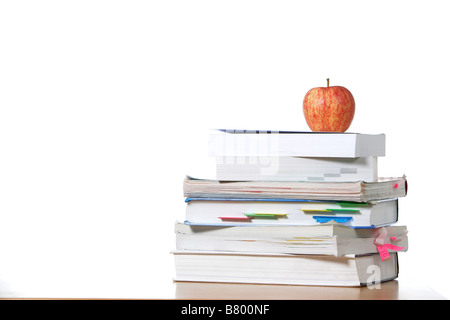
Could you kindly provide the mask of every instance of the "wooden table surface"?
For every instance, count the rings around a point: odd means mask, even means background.
[[[280,299],[285,300],[331,300],[335,299],[344,300],[445,300],[447,299],[430,288],[425,286],[417,285],[407,285],[398,280],[393,280],[381,284],[379,288],[359,287],[333,287],[311,286],[271,285],[215,283],[174,282],[175,288],[175,299],[215,299],[219,300],[232,299],[240,300],[245,299],[276,300]]]

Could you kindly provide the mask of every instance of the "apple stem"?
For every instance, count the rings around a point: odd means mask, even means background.
[[[329,87],[329,78],[327,78],[327,87]]]

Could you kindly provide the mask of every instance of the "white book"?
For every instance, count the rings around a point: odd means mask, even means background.
[[[381,232],[381,228],[365,229],[357,229],[346,227],[340,224],[331,222],[313,226],[293,226],[277,225],[248,227],[244,226],[225,227],[202,225],[189,225],[179,222],[175,224],[176,250],[201,251],[214,251],[260,253],[305,254],[314,254],[340,256],[352,254],[360,255],[378,252],[374,240]],[[387,232],[386,243],[391,243],[399,247],[404,251],[408,250],[407,226],[389,226],[383,228]],[[399,241],[391,240],[392,235]]]
[[[234,181],[226,182],[217,180],[199,179],[188,177],[184,180],[183,190],[185,198],[212,198],[237,199],[241,198],[264,199],[270,198],[277,199],[296,199],[350,201],[357,202],[365,202],[403,197],[407,195],[407,181],[405,176],[396,178],[380,178],[374,182],[357,181],[349,182],[295,181]]]
[[[378,180],[378,164],[377,157],[340,158],[300,157],[290,157],[292,156],[280,157],[275,156],[265,157],[236,156],[232,157],[216,157],[216,179],[222,181],[321,181],[336,182],[359,181],[373,182]]]
[[[215,157],[238,156],[289,156],[312,157],[342,157],[346,158],[365,157],[380,157],[385,156],[385,134],[340,133],[308,132],[245,130],[217,130],[209,135],[209,155]]]
[[[391,259],[382,261],[379,254],[356,256],[348,256],[338,257],[319,255],[248,254],[229,252],[206,252],[184,251],[174,251],[175,267],[176,274],[174,280],[179,281],[240,283],[271,284],[298,285],[349,286],[359,286],[377,283],[394,279],[398,277],[398,253],[391,253]]]
[[[370,228],[394,224],[398,219],[398,199],[391,199],[375,201],[368,203],[354,203],[335,201],[316,201],[273,199],[231,199],[209,198],[186,198],[185,223],[195,225],[242,226],[292,225],[318,225],[325,222],[334,221],[350,227]]]

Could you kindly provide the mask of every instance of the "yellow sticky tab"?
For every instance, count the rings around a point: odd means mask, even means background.
[[[327,209],[321,209],[323,210],[317,209],[299,209],[305,213],[328,213],[328,214],[332,213],[332,211]]]

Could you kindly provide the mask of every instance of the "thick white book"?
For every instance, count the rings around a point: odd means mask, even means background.
[[[391,253],[391,259],[382,261],[379,254],[356,256],[347,256],[339,257],[320,255],[306,255],[256,254],[228,252],[212,252],[174,251],[175,267],[175,281],[215,282],[296,285],[350,286],[357,286],[373,284],[398,278],[398,253]]]
[[[359,203],[335,201],[317,201],[274,199],[231,199],[209,198],[186,198],[185,223],[193,225],[243,226],[286,225],[317,225],[331,221],[337,222],[349,227],[369,228],[390,225],[398,221],[398,199],[390,199],[375,201],[368,203]]]
[[[340,133],[318,132],[275,131],[251,130],[232,130],[225,129],[213,131],[209,137],[209,155],[214,157],[239,156],[288,156],[311,157],[342,157],[346,158],[367,157],[380,157],[385,156],[385,134]]]
[[[280,225],[258,226],[243,226],[227,227],[204,225],[189,225],[179,222],[175,223],[176,250],[201,251],[215,251],[261,253],[304,254],[314,254],[340,256],[352,254],[357,255],[379,252],[373,240],[381,233],[381,228],[363,229],[357,229],[346,227],[340,224],[332,222],[313,226],[292,226]],[[386,243],[390,243],[402,248],[401,251],[408,251],[408,245],[407,230],[406,226],[389,226],[383,227],[386,232]],[[397,241],[392,240],[391,237],[395,237]]]
[[[357,181],[349,182],[296,181],[223,181],[207,179],[198,179],[190,177],[185,178],[183,186],[183,190],[185,198],[213,198],[234,199],[238,198],[265,199],[271,198],[276,199],[296,199],[350,201],[357,202],[365,202],[403,197],[407,195],[407,181],[405,176],[396,178],[380,178],[374,182]]]
[[[222,181],[321,181],[336,182],[359,181],[373,182],[378,180],[378,161],[377,157],[340,158],[306,157],[293,157],[289,156],[281,157],[273,156],[265,157],[236,156],[232,157],[216,157],[216,179]]]

